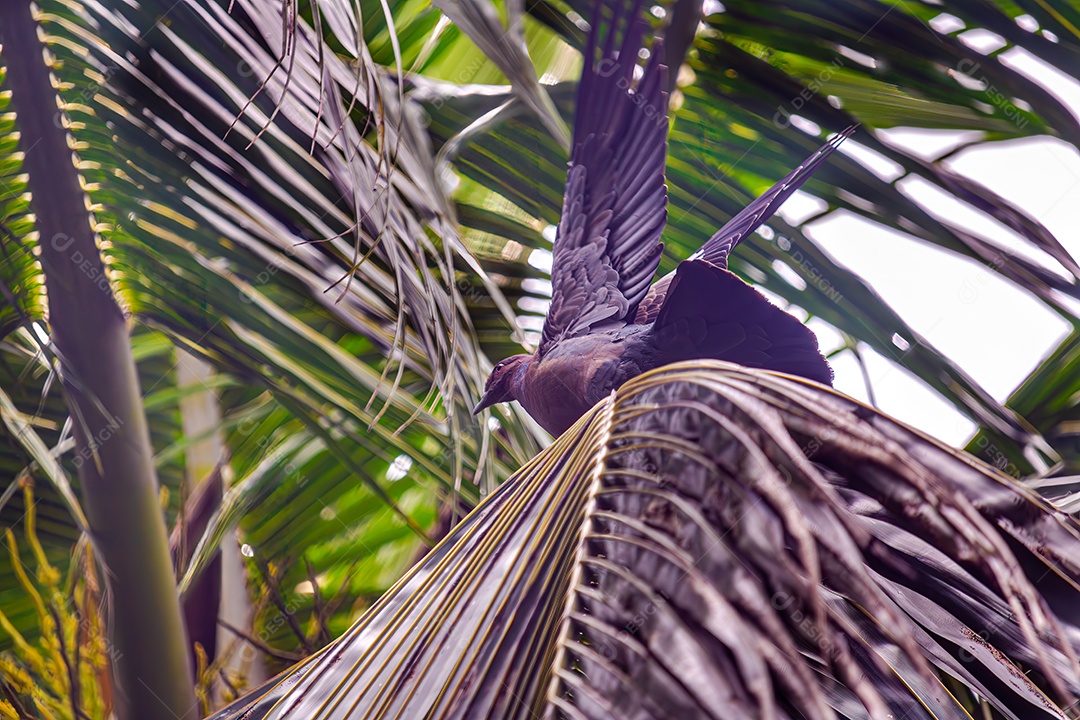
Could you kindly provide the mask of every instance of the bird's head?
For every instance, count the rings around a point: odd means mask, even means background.
[[[474,409],[474,415],[486,408],[499,403],[507,402],[516,399],[515,391],[521,381],[528,363],[531,359],[530,355],[523,354],[506,358],[495,365],[488,378],[483,396]]]

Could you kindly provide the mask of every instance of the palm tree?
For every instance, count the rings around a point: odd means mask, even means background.
[[[173,592],[164,519],[158,507],[156,472],[125,318],[110,289],[98,251],[63,122],[57,122],[56,99],[29,3],[10,3],[5,6],[4,30],[0,38],[8,57],[6,78],[16,92],[23,166],[27,176],[38,239],[37,247],[49,299],[51,330],[77,450],[86,456],[78,471],[87,518],[80,524],[107,568],[110,610],[124,621],[110,624],[110,635],[127,652],[112,667],[117,684],[131,697],[131,708],[150,708],[155,701],[180,718],[195,718],[193,685],[184,652],[185,640],[177,595]],[[143,638],[156,635],[164,652],[158,653]],[[139,593],[125,590],[139,585]]]
[[[943,716],[983,702],[1012,718],[1076,694],[1074,626],[1066,608],[1076,582],[1072,522],[987,468],[848,401],[763,375],[703,364],[642,378],[538,457],[544,434],[514,410],[479,425],[467,415],[490,363],[516,349],[510,330],[531,327],[543,300],[545,228],[558,218],[570,99],[588,3],[399,3],[235,4],[188,1],[116,7],[44,2],[41,17],[107,270],[110,294],[131,317],[131,342],[169,523],[186,522],[184,436],[170,356],[179,347],[212,363],[227,453],[225,495],[178,571],[186,602],[223,541],[239,525],[259,613],[244,642],[286,659],[311,654],[371,605],[367,619],[306,665],[305,698],[335,701],[317,682],[364,690],[376,677],[332,671],[348,653],[400,680],[421,667],[429,678],[420,695],[399,690],[361,703],[402,703],[447,688],[445,699],[603,716],[640,703],[627,689],[652,692],[647,703],[700,703],[695,686],[730,688],[730,713],[757,707],[811,716],[880,711],[914,697]],[[680,73],[668,166],[672,200],[665,270],[821,141],[813,132],[863,122],[862,146],[1013,229],[1022,252],[937,218],[850,156],[833,163],[806,187],[833,211],[851,212],[978,262],[1073,322],[1077,266],[1037,220],[953,171],[888,144],[873,130],[897,125],[978,130],[983,143],[1044,133],[1080,147],[1075,120],[1057,99],[999,58],[1013,46],[1064,69],[1079,47],[1070,10],[959,4],[947,10],[966,27],[993,31],[1005,44],[991,56],[978,55],[953,31],[934,30],[939,7],[864,2],[713,6],[702,24],[693,1],[667,8],[670,62]],[[26,200],[51,193],[19,152],[20,97],[8,70],[0,158],[5,257],[0,325],[8,487],[1,516],[11,528],[30,510],[41,549],[0,565],[0,611],[23,643],[4,667],[10,703],[24,674],[42,678],[30,642],[58,637],[41,620],[59,600],[36,603],[16,569],[49,565],[68,574],[59,596],[77,598],[94,586],[92,564],[77,553],[79,505],[94,506],[82,471],[94,457],[78,412],[71,419],[51,380],[64,361],[57,303],[35,254],[44,228]],[[778,220],[733,257],[732,268],[843,332],[853,352],[872,349],[907,369],[980,426],[969,448],[1059,491],[1078,459],[1070,437],[1077,370],[1075,329],[1003,406],[903,321],[867,284],[832,260],[803,227]],[[684,486],[633,486],[611,458],[638,453],[656,477],[681,476],[680,436],[733,464],[708,470],[709,483],[760,521],[725,517]],[[406,656],[411,645],[377,629],[389,622],[444,627],[449,638],[424,638],[438,659]],[[36,682],[32,704],[76,705],[88,682]],[[676,417],[689,397],[731,419],[720,429]],[[486,503],[397,585],[398,578],[456,519],[486,496]],[[62,652],[70,660],[85,603],[76,602]],[[675,505],[700,553],[662,521]],[[495,615],[459,613],[447,599],[478,598]],[[702,646],[734,668],[680,659]],[[658,431],[670,434],[652,450],[621,444]],[[645,400],[666,408],[648,420],[631,409]],[[32,496],[13,491],[25,477],[42,480]],[[486,681],[466,686],[462,672],[482,667]],[[461,622],[430,624],[429,609]],[[707,543],[730,528],[737,543]],[[1039,527],[1039,546],[1016,528]],[[931,501],[941,517],[915,512]],[[632,661],[643,675],[617,674]]]

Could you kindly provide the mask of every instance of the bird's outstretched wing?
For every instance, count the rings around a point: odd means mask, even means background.
[[[857,129],[858,125],[852,125],[832,138],[788,175],[738,213],[704,244],[689,260],[704,260],[719,268],[727,268],[727,260],[731,250],[770,218],[789,197],[802,185],[839,145]],[[674,277],[674,271],[656,282],[638,307],[634,320],[634,324],[648,324],[656,319]]]
[[[585,65],[577,93],[573,144],[562,213],[554,245],[552,279],[552,300],[539,347],[540,356],[559,340],[629,323],[652,282],[662,250],[659,239],[666,221],[666,190],[664,176],[668,127],[666,77],[659,40],[653,44],[652,55],[638,81],[635,76],[646,25],[640,0],[607,0],[598,3],[585,53]]]
[[[852,125],[832,138],[788,175],[738,213],[688,259],[703,259],[719,267],[726,268],[728,256],[733,248],[770,218],[782,205],[856,129],[858,125]]]

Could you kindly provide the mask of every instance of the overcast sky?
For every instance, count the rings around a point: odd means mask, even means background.
[[[985,266],[930,247],[900,233],[889,231],[853,216],[835,214],[811,226],[810,234],[838,261],[863,277],[913,328],[965,370],[998,400],[1005,400],[1015,388],[1066,335],[1070,325],[1031,296],[999,278]],[[989,144],[963,151],[947,162],[953,170],[972,178],[1022,208],[1052,231],[1074,258],[1080,258],[1080,155],[1072,146],[1055,139],[1042,137]],[[964,442],[973,432],[974,425],[906,372],[872,352],[866,359],[878,405],[882,410],[954,445]],[[1012,232],[982,214],[966,210],[926,184],[901,182],[899,187],[933,214],[1018,249],[1020,242]],[[1006,53],[1011,66],[1046,86],[1080,118],[1080,84],[1019,50]],[[965,133],[895,129],[882,132],[887,140],[934,159],[972,135]],[[868,397],[858,365],[849,355],[835,359],[836,388],[866,401]],[[816,206],[814,200],[804,195],[789,202],[781,213],[789,220],[798,220]],[[841,340],[827,325],[810,320],[825,349],[837,347]],[[973,36],[972,45],[993,49],[983,33]],[[847,152],[863,157],[856,146]]]

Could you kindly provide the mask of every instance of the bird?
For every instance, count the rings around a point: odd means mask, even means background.
[[[576,94],[576,114],[562,210],[553,246],[551,301],[536,352],[505,358],[493,366],[474,415],[495,404],[516,400],[544,429],[557,437],[620,385],[648,370],[678,361],[710,358],[790,374],[831,386],[834,375],[811,330],[728,269],[729,252],[768,219],[857,127],[836,134],[797,168],[736,215],[674,271],[653,283],[663,248],[660,238],[667,220],[665,172],[668,128],[667,69],[663,63],[662,38],[654,39],[643,71],[637,64],[649,26],[641,12],[641,0],[599,3],[586,42],[584,66]]]

